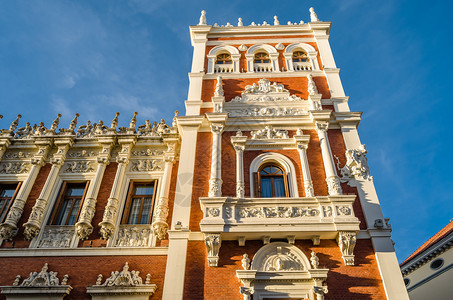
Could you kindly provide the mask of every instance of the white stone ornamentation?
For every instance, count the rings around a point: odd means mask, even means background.
[[[29,171],[30,164],[29,164],[25,162],[12,162],[6,163],[6,162],[0,164],[0,174],[21,174],[28,173]]]
[[[209,181],[209,194],[208,192],[209,197],[221,197],[222,183],[223,183],[222,179],[218,178],[211,178]]]
[[[275,129],[270,126],[267,126],[263,129],[255,131],[251,131],[251,139],[281,139],[281,138],[285,139],[289,138],[288,133],[288,131],[286,130]]]
[[[202,9],[201,14],[198,25],[207,25],[206,15],[206,11],[204,9],[203,11]]]
[[[311,254],[310,260],[312,267],[312,269],[318,269],[319,265],[319,259],[314,251],[312,251]]]
[[[356,233],[354,232],[350,232],[340,231],[337,240],[339,246],[343,256],[343,259],[345,263],[345,265],[354,265],[354,253],[353,255],[354,248],[356,244]]]
[[[346,163],[343,168],[340,169],[338,159],[337,157],[337,166],[340,170],[341,178],[340,177],[341,182],[347,182],[351,185],[352,184],[351,180],[355,177],[361,179],[372,181],[373,177],[371,176],[367,160],[366,153],[367,153],[365,145],[360,145],[362,146],[356,149],[347,149],[345,153],[346,159]]]
[[[313,217],[317,217],[320,213],[318,209],[309,207],[286,207],[280,206],[278,207],[241,207],[236,209],[239,218],[290,218]]]
[[[74,238],[75,231],[74,227],[70,226],[58,226],[50,225],[43,229],[43,233],[38,244],[38,248],[67,248],[71,247],[71,244]]]
[[[243,257],[241,261],[243,269],[245,270],[249,270],[250,268],[250,264],[251,266],[250,262],[251,262],[248,256],[248,254],[243,254]]]
[[[115,247],[148,247],[149,245],[152,230],[151,229],[150,225],[120,225],[118,236],[115,243]]]
[[[66,163],[66,167],[64,168],[64,172],[67,173],[87,173],[94,172],[95,170],[93,166],[93,162],[91,161],[72,161],[74,162],[70,162]]]
[[[309,73],[308,75],[307,73],[308,85],[308,91],[309,95],[314,95],[318,94],[318,91],[315,83],[313,79],[313,77],[311,73]]]
[[[262,267],[261,267],[263,271],[297,271],[304,270],[303,264],[297,256],[295,255],[285,247],[277,246],[276,249],[276,253],[267,256],[264,260]]]
[[[132,160],[131,163],[130,171],[133,172],[142,172],[157,171],[161,171],[162,169],[162,161],[158,160],[151,160],[144,159],[140,160]]]
[[[234,109],[232,108],[226,109],[230,117],[246,117],[267,116],[292,116],[307,115],[307,110],[300,108],[276,107],[248,106],[247,107]]]
[[[219,252],[221,244],[221,239],[220,234],[216,233],[206,233],[205,236],[205,242],[207,249],[208,253],[208,257],[207,257],[209,265],[210,266],[216,266],[218,265],[219,257]]]
[[[309,12],[310,10],[310,18],[311,22],[319,22],[319,20],[317,14],[316,15],[315,11],[313,7],[310,7]]]
[[[30,272],[29,277],[24,280],[19,286],[24,287],[47,287],[54,286],[67,285],[67,280],[68,282],[69,276],[65,274],[61,284],[58,276],[57,278],[58,273],[53,271],[48,271],[48,265],[49,264],[45,263],[42,269],[39,273],[37,272]]]
[[[222,77],[220,76],[218,76],[217,79],[216,88],[215,86],[214,96],[216,97],[220,96],[224,96],[224,93],[222,81]]]

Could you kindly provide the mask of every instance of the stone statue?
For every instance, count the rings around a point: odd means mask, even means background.
[[[310,7],[309,12],[310,10],[310,16],[311,22],[318,22],[319,20],[317,14],[315,12],[313,7]]]
[[[243,254],[243,257],[241,261],[242,262],[242,266],[244,270],[249,270],[250,268],[250,260],[248,256],[248,254]]]
[[[207,25],[206,16],[206,11],[202,10],[201,13],[201,14],[198,25]]]

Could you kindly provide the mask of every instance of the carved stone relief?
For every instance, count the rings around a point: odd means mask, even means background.
[[[346,158],[346,163],[343,168],[339,168],[339,160],[336,156],[337,162],[337,166],[340,171],[341,177],[341,182],[348,182],[349,185],[354,176],[360,179],[371,180],[373,179],[370,173],[366,155],[367,151],[365,145],[363,145],[357,149],[350,149],[346,150],[345,154]]]
[[[318,209],[307,207],[246,207],[242,207],[237,209],[237,214],[239,218],[289,218],[312,217],[317,217],[320,213]]]
[[[19,286],[20,275],[16,276],[16,280],[14,281],[13,286],[30,287],[41,287],[60,286],[68,285],[67,284],[69,277],[68,275],[64,275],[63,279],[60,284],[59,278],[57,277],[58,273],[53,271],[48,271],[48,265],[49,264],[45,263],[42,269],[39,273],[37,272],[31,272],[28,278],[24,279],[24,280]]]
[[[99,154],[98,153],[94,151],[80,150],[82,151],[69,152],[68,155],[69,158],[82,158],[91,157],[95,157]]]
[[[303,115],[307,115],[307,110],[303,109],[296,108],[278,107],[280,108],[270,107],[248,106],[247,107],[238,109],[225,109],[226,112],[228,112],[230,117],[241,117],[248,116],[252,117],[259,116],[290,116]]]
[[[44,230],[40,240],[38,244],[38,248],[69,248],[73,240],[75,232],[75,228],[72,226],[56,226],[48,225]]]
[[[275,253],[270,253],[264,257],[262,266],[259,270],[266,271],[299,271],[304,270],[303,264],[297,256],[286,248],[284,247],[278,246]]]
[[[262,129],[255,131],[251,131],[251,139],[268,139],[289,138],[288,133],[288,131],[286,130],[275,129],[270,126],[267,126],[263,129]]]
[[[25,162],[10,162],[8,163],[1,163],[0,166],[0,174],[21,174],[28,173],[29,171],[30,164]]]
[[[154,171],[158,171],[162,170],[162,161],[160,160],[151,160],[144,159],[140,160],[132,160],[131,163],[130,171],[133,172],[141,172]]]
[[[7,159],[21,159],[34,157],[32,153],[24,152],[19,151],[19,152],[6,153],[4,157]]]
[[[148,247],[151,235],[151,229],[149,225],[121,225],[119,231],[117,239],[115,245],[117,247]]]
[[[131,152],[131,156],[160,156],[164,154],[165,153],[161,150],[152,150],[148,148],[146,149],[133,151]]]
[[[238,96],[230,100],[232,103],[243,102],[265,102],[288,101],[303,101],[302,99],[294,95],[290,95],[288,90],[286,90],[282,84],[272,83],[267,79],[262,79],[256,84],[246,86],[240,97]]]
[[[207,247],[208,253],[208,257],[207,257],[209,265],[210,266],[217,266],[218,264],[219,256],[219,252],[221,244],[221,239],[220,234],[212,233],[206,233],[205,236],[205,243]]]
[[[93,162],[91,161],[75,161],[73,162],[67,162],[65,167],[64,170],[65,173],[87,173],[94,172],[95,170],[93,166]]]
[[[354,248],[356,244],[356,233],[354,232],[350,232],[340,231],[337,240],[339,246],[343,256],[344,261],[346,265],[354,265],[354,253],[353,255]]]

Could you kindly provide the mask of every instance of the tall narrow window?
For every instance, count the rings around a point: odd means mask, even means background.
[[[8,212],[13,202],[20,187],[21,183],[18,183],[14,184],[1,184],[0,187],[0,223],[3,223],[5,220]]]
[[[259,52],[255,54],[254,58],[254,62],[257,63],[270,63],[270,61],[268,53],[264,52]]]
[[[255,175],[255,180],[256,182],[255,187],[258,191],[258,196],[266,198],[271,197],[288,197],[289,193],[287,178],[287,175],[283,168],[275,164],[267,164],[262,166]]]
[[[82,205],[86,192],[88,186],[88,182],[78,183],[70,183],[64,182],[59,195],[54,211],[52,215],[50,225],[74,225],[77,221]]]
[[[297,51],[293,52],[293,62],[307,62],[308,60],[307,54],[305,52],[301,51]]]
[[[156,185],[156,180],[155,181],[145,183],[141,182],[131,182],[129,189],[128,198],[126,204],[125,211],[123,215],[123,224],[150,224],[152,219],[152,213],[153,209]]]

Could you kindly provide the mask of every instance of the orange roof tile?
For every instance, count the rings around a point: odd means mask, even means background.
[[[439,241],[452,232],[453,232],[453,220],[451,220],[447,225],[429,239],[416,250],[404,261],[400,264],[400,268],[401,267],[417,256],[430,247]]]

